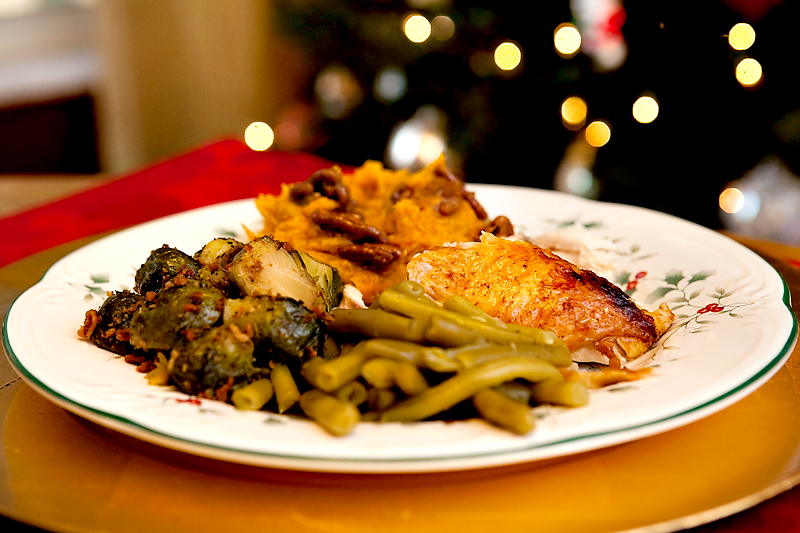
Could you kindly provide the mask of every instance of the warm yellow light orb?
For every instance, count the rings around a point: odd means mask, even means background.
[[[419,14],[415,14],[406,18],[404,22],[403,29],[406,36],[409,40],[415,43],[421,43],[428,39],[431,34],[431,25],[427,18]]]
[[[587,126],[585,132],[585,137],[587,141],[591,146],[598,147],[604,146],[610,140],[611,130],[608,124],[602,121],[594,121]]]
[[[763,75],[762,67],[758,61],[751,58],[745,58],[737,64],[735,74],[737,80],[743,87],[752,87],[756,85],[760,82]]]
[[[653,98],[649,96],[641,96],[634,102],[632,112],[634,117],[638,122],[646,124],[654,121],[658,115],[659,111],[659,107],[657,101]]]
[[[244,140],[248,147],[256,151],[264,151],[271,147],[274,141],[274,132],[270,126],[263,122],[253,122],[245,129],[244,136]]]
[[[728,187],[719,195],[719,207],[725,212],[731,214],[736,213],[744,207],[745,197],[741,190],[734,187]]]
[[[570,57],[574,55],[579,51],[581,43],[581,34],[575,26],[569,23],[563,23],[558,26],[554,33],[554,42],[555,48],[558,54],[563,57]]]
[[[561,114],[564,125],[569,129],[576,130],[580,128],[585,122],[587,115],[588,108],[586,102],[581,98],[577,96],[571,96],[564,100],[561,107]]]
[[[736,50],[745,50],[749,48],[753,45],[755,38],[755,31],[748,23],[738,23],[732,27],[728,34],[728,42],[731,47]]]
[[[497,46],[494,52],[494,59],[495,63],[500,69],[508,71],[512,70],[520,64],[522,55],[520,48],[516,44],[509,42],[504,42]]]

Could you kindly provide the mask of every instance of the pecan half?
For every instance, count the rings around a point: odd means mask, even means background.
[[[367,243],[357,244],[341,245],[338,250],[338,254],[343,258],[361,264],[363,267],[375,270],[379,270],[384,268],[396,260],[401,256],[401,250],[395,245],[380,243]]]
[[[473,193],[465,190],[465,182],[454,174],[447,167],[441,167],[436,169],[436,174],[446,180],[446,184],[442,192],[446,201],[451,196],[458,196],[468,202],[479,219],[485,219],[488,215],[482,205],[478,202]],[[456,200],[443,202],[439,209],[441,214],[446,215],[450,214],[456,210],[451,206],[457,202]],[[447,204],[444,210],[453,209],[449,212],[443,211],[441,206]]]
[[[357,214],[336,212],[321,210],[317,210],[312,213],[311,219],[323,229],[340,233],[345,235],[354,241],[371,241],[381,243],[386,242],[386,235],[379,229],[369,225]]]
[[[317,193],[334,200],[338,202],[341,208],[345,208],[350,200],[349,190],[342,180],[342,170],[338,167],[332,167],[315,171],[307,180],[294,184],[290,189],[290,195],[293,201],[301,204],[305,202],[313,195]]]
[[[514,228],[512,223],[506,216],[498,216],[492,221],[486,224],[484,231],[491,233],[499,237],[507,237],[514,234]]]

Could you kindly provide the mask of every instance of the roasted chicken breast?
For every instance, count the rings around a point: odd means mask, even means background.
[[[592,360],[618,366],[643,355],[674,320],[674,315],[665,303],[652,313],[642,309],[616,285],[588,270],[582,269],[545,249],[525,241],[517,241],[483,234],[479,242],[434,247],[415,256],[407,266],[408,278],[423,285],[430,296],[440,302],[454,294],[461,295],[493,316],[506,322],[553,330],[564,341],[576,360]]]

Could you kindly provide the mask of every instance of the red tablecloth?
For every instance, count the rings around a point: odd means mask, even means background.
[[[253,151],[240,141],[224,139],[202,146],[189,152],[123,176],[108,183],[43,206],[0,219],[0,267],[37,252],[80,238],[132,225],[190,209],[232,200],[254,198],[260,193],[277,193],[281,183],[291,183],[305,179],[315,170],[331,166],[331,162],[313,155],[272,151],[262,152]]]

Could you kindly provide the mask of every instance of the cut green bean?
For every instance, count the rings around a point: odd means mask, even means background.
[[[427,296],[424,287],[418,283],[410,280],[403,280],[386,290],[395,290],[401,293],[419,300],[427,305],[438,306],[436,302]]]
[[[564,379],[559,370],[554,366],[540,359],[527,357],[511,356],[503,359],[488,362],[465,370],[428,389],[420,394],[407,399],[381,413],[381,421],[407,421],[422,420],[441,412],[472,396],[479,390],[520,378],[533,382]]]
[[[415,343],[394,339],[376,338],[361,341],[354,347],[352,351],[362,352],[371,357],[385,357],[396,360],[403,360],[434,371],[447,373],[459,370],[460,365],[448,357],[447,353],[443,348],[436,346],[426,346]]]
[[[502,321],[490,315],[471,302],[461,295],[453,295],[444,300],[442,305],[444,309],[448,310],[471,317],[479,319],[485,322],[497,324],[503,324]]]
[[[333,392],[356,378],[360,375],[362,365],[370,356],[370,354],[354,349],[336,358],[324,362],[314,369],[313,385],[325,392]]]
[[[332,395],[316,389],[312,389],[302,394],[299,400],[299,404],[304,413],[330,433],[336,436],[342,436],[351,432],[360,420],[361,416],[357,408],[351,404],[340,400]]]
[[[482,389],[472,396],[473,404],[483,419],[497,426],[517,434],[526,434],[534,428],[535,418],[529,405],[515,400],[493,389]]]
[[[427,328],[427,322],[404,316],[381,309],[344,309],[336,308],[331,313],[332,321],[327,325],[330,331],[341,333],[357,334],[375,338],[389,338],[414,342],[420,342],[424,340],[424,333]],[[406,298],[412,298],[396,291],[394,292]]]
[[[535,335],[526,328],[511,329],[507,327],[489,323],[439,307],[431,307],[397,291],[384,291],[378,298],[383,309],[411,318],[417,318],[429,323],[431,316],[439,316],[476,332],[489,342],[494,342],[500,344],[535,342],[547,345],[564,344],[554,333],[546,330],[538,330],[539,335]]]
[[[447,353],[450,358],[458,362],[461,367],[468,368],[492,360],[500,359],[511,355],[515,355],[538,358],[559,367],[566,367],[572,365],[572,360],[568,350],[559,346],[547,346],[530,343],[505,345],[478,343],[457,348],[448,349]]]
[[[234,389],[231,395],[231,401],[237,409],[254,410],[259,410],[273,397],[273,386],[269,379],[263,378],[254,381],[242,387]]]
[[[342,387],[334,392],[334,396],[340,400],[351,404],[355,406],[359,406],[367,400],[367,388],[359,381],[354,380],[346,384]]]
[[[545,403],[570,407],[579,407],[587,404],[589,400],[589,392],[584,382],[578,379],[569,379],[571,380],[553,382],[549,381],[544,381],[534,384],[531,388],[531,401],[537,403]]]
[[[389,389],[369,388],[367,395],[367,401],[370,411],[368,418],[376,421],[380,419],[379,413],[389,408],[397,402],[397,393],[393,390]]]
[[[425,340],[436,345],[447,348],[473,344],[482,341],[483,337],[477,332],[442,316],[432,315],[428,327],[425,333]]]
[[[278,362],[273,362],[270,377],[274,390],[279,413],[283,413],[297,403],[300,393],[298,386],[290,370],[286,364]]]
[[[396,385],[402,392],[408,396],[412,396],[420,394],[429,388],[429,384],[422,373],[417,366],[407,362],[396,362],[394,369],[394,380]]]
[[[376,357],[364,362],[361,368],[361,374],[368,384],[376,388],[385,389],[391,388],[395,383],[395,368],[397,364],[395,360],[383,357]]]

